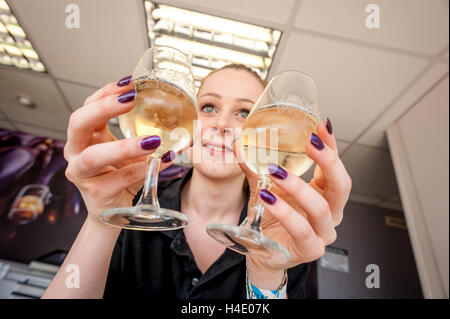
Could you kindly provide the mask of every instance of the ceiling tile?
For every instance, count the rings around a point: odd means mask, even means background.
[[[40,74],[38,75],[31,71],[27,72],[17,71],[11,68],[0,68],[0,108],[6,115],[9,119],[15,122],[27,123],[55,129],[63,131],[66,129],[68,120],[70,114],[61,95],[52,80],[47,76]],[[37,107],[35,108],[28,108],[19,103],[15,97],[19,94],[24,94],[33,100]]]
[[[66,97],[70,106],[73,111],[82,106],[86,98],[94,93],[98,89],[89,87],[71,83],[62,81],[58,81],[58,85],[59,85],[63,93]]]
[[[15,123],[19,130],[23,132],[30,133],[34,134],[38,136],[47,137],[66,141],[66,133],[47,129],[30,125],[25,124]]]
[[[229,0],[225,1],[221,0],[188,0],[174,1],[169,0],[163,2],[175,6],[179,5],[181,7],[188,9],[199,11],[210,14],[222,16],[227,18],[236,19],[236,16],[250,18],[245,20],[238,19],[240,21],[252,23],[256,23],[260,20],[263,20],[279,24],[286,24],[290,15],[294,0],[283,0],[283,5],[273,0]],[[221,15],[222,11],[226,16]],[[253,20],[255,19],[259,20],[256,22]]]
[[[293,33],[287,40],[287,44],[280,57],[280,62],[277,68],[277,72],[292,69],[303,71],[311,75],[318,82],[320,107],[322,118],[329,117],[333,123],[334,133],[339,140],[353,141],[366,127],[426,66],[427,61],[425,60],[341,42],[314,37],[305,34]]]
[[[399,192],[398,190],[393,165],[388,151],[360,145],[352,145],[345,153],[342,157],[342,160],[346,169],[352,180],[352,193],[379,199],[380,200],[386,200]]]
[[[65,13],[66,6],[74,1],[66,0],[29,1],[23,0],[11,0],[11,6],[41,57],[45,65],[56,78],[65,79],[100,87],[110,82],[118,80],[132,73],[140,57],[148,46],[148,42],[143,1],[139,0],[122,1],[118,0],[80,0],[76,1],[80,11],[80,28],[66,28],[65,21],[69,13]]]
[[[295,23],[297,27],[368,42],[434,55],[441,51],[448,44],[449,32],[449,2],[445,0],[426,1],[422,0],[379,0],[375,2],[367,0],[347,0],[343,1],[329,0],[303,0]],[[370,12],[366,13],[366,6],[371,3],[377,3],[380,9],[380,29],[370,29],[366,27],[365,21]]]
[[[4,119],[0,119],[0,128],[5,129],[12,130],[16,130],[16,129],[8,120]]]
[[[401,98],[380,117],[377,121],[358,141],[358,143],[374,146],[383,147],[388,147],[387,140],[385,132],[388,127],[411,106],[427,91],[443,77],[449,71],[449,65],[442,63],[437,63],[432,66]]]

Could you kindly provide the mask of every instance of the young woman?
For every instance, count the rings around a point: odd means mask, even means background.
[[[264,87],[264,82],[250,69],[241,65],[230,65],[211,73],[204,79],[197,96],[198,106],[198,118],[201,122],[201,138],[197,139],[204,161],[195,163],[184,177],[160,184],[158,195],[161,206],[185,212],[190,222],[184,229],[164,232],[152,232],[121,230],[102,223],[98,217],[103,210],[116,207],[130,206],[142,186],[145,174],[145,156],[152,153],[160,144],[160,138],[155,136],[116,140],[106,126],[109,119],[129,111],[134,107],[136,94],[130,77],[107,85],[86,99],[84,105],[72,114],[69,123],[65,157],[69,163],[66,173],[67,178],[79,188],[89,212],[88,216],[64,263],[44,294],[44,298],[150,297],[155,298],[304,298],[304,283],[308,270],[308,263],[322,257],[325,247],[336,240],[335,228],[341,221],[351,187],[351,181],[338,155],[330,120],[320,122],[317,135],[312,135],[307,144],[307,155],[317,163],[313,179],[308,183],[279,167],[272,175],[273,187],[256,195],[256,177],[244,164],[223,162],[225,152],[236,152],[236,143],[225,144],[242,124]],[[264,200],[263,234],[288,248],[292,258],[289,264],[280,266],[232,252],[206,234],[205,227],[211,223],[238,225],[245,217],[257,195]],[[79,288],[68,288],[66,267],[72,263],[79,268]],[[171,156],[165,156],[161,169],[171,166]]]

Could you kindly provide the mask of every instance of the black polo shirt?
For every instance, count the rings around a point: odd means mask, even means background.
[[[195,261],[182,229],[158,232],[146,231],[122,230],[113,251],[105,289],[104,298],[134,298],[139,297],[149,298],[182,299],[246,299],[245,283],[246,273],[245,256],[228,249],[202,274]],[[158,195],[160,207],[181,211],[181,192],[182,188],[192,175],[192,168],[183,177],[159,183]],[[309,264],[303,264],[298,266],[288,269],[288,281],[287,292],[288,298],[304,298],[304,285],[309,269]],[[247,213],[249,193],[247,188],[247,200],[241,213],[239,224],[243,221]]]

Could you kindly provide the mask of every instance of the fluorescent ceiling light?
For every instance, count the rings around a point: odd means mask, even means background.
[[[165,5],[158,5],[152,12],[153,19],[164,19],[171,20],[175,22],[180,22],[181,24],[188,25],[205,30],[216,31],[243,36],[249,39],[270,42],[272,41],[272,31],[268,28],[261,27],[245,23],[238,22],[231,20],[212,16],[196,12]]]
[[[0,64],[11,65],[24,69],[29,69],[40,72],[45,72],[46,70],[39,58],[30,41],[28,40],[25,32],[11,11],[5,0],[0,0]]]
[[[25,33],[22,28],[18,25],[13,24],[9,24],[6,26],[9,32],[14,36],[23,38],[26,37]]]
[[[227,49],[212,45],[205,44],[193,41],[163,35],[155,39],[155,44],[175,47],[185,52],[188,52],[196,56],[204,56],[210,58],[215,58],[236,63],[240,63],[245,64],[251,67],[261,68],[265,67],[265,63],[262,57],[241,52]]]
[[[254,25],[183,9],[146,0],[144,4],[147,17],[148,34],[151,44],[171,46],[191,55],[196,86],[198,87],[202,79],[213,70],[220,68],[226,64],[235,63],[245,64],[253,69],[265,79],[273,60],[281,35],[281,31],[261,26]],[[175,69],[180,66],[172,65]]]

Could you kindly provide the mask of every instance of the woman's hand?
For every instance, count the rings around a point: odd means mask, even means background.
[[[117,83],[111,83],[105,86],[86,99],[83,106],[73,112],[70,118],[68,128],[68,137],[63,154],[68,163],[66,177],[77,186],[81,193],[88,210],[88,219],[99,225],[105,226],[98,218],[102,211],[109,208],[131,206],[134,197],[142,186],[146,175],[146,156],[154,152],[161,142],[159,136],[140,137],[118,140],[111,133],[107,124],[109,119],[128,112],[133,108],[136,102],[136,94],[130,77],[126,77]],[[171,163],[161,163],[161,170],[167,168]]]
[[[304,263],[311,262],[323,256],[325,247],[335,241],[336,237],[335,227],[339,225],[343,217],[343,210],[349,196],[351,188],[351,180],[338,154],[335,138],[332,134],[331,123],[322,120],[318,127],[318,135],[312,135],[310,140],[307,144],[306,151],[307,155],[317,163],[313,178],[309,184],[275,165],[271,165],[270,175],[273,185],[270,191],[264,190],[262,195],[256,193],[257,177],[243,162],[239,163],[247,177],[251,189],[250,208],[256,203],[256,196],[262,196],[265,209],[262,219],[263,234],[285,247],[291,253],[291,260],[285,265],[275,264],[251,257],[247,257],[248,268],[267,274],[274,273]],[[235,154],[238,148],[234,144]],[[253,216],[249,216],[252,221]]]

